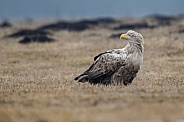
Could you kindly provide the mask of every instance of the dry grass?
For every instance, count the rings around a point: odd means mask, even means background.
[[[49,122],[72,121],[140,121],[146,120],[161,121],[179,121],[184,119],[184,33],[170,33],[170,31],[175,31],[179,27],[184,27],[184,20],[181,21],[170,26],[159,27],[151,29],[141,29],[137,30],[145,36],[145,50],[144,63],[138,75],[131,85],[127,86],[114,86],[92,85],[87,83],[83,84],[75,82],[73,78],[84,71],[92,62],[94,56],[101,52],[111,49],[124,47],[126,43],[116,39],[108,38],[115,31],[105,28],[97,27],[92,29],[80,32],[59,31],[54,33],[54,38],[58,40],[58,41],[51,43],[35,43],[24,45],[18,43],[19,38],[3,38],[3,36],[10,34],[20,28],[29,27],[29,25],[25,23],[15,23],[13,28],[0,29],[0,88],[0,122]],[[30,25],[30,29],[33,28],[42,24],[43,23],[35,22]]]

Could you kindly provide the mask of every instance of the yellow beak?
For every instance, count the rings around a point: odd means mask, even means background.
[[[126,34],[122,34],[120,37],[120,39],[124,39],[128,37],[127,36]]]

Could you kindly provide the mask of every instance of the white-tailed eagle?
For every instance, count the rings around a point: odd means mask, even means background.
[[[121,84],[127,85],[131,83],[140,69],[140,67],[143,62],[144,45],[143,47],[144,41],[143,36],[139,33],[132,30],[129,30],[126,34],[122,34],[119,39],[124,39],[128,41],[128,43],[124,48],[120,49],[115,49],[109,50],[100,54],[95,57],[94,58],[94,63],[83,73],[75,78],[74,80],[76,80],[79,82],[89,82],[93,84],[99,84],[97,83],[109,85],[107,84],[111,84],[118,85],[118,84],[123,85]]]

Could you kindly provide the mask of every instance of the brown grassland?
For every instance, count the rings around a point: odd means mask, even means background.
[[[13,22],[13,27],[0,28],[0,122],[50,122],[73,121],[149,121],[162,121],[166,122],[173,121],[184,121],[184,32],[180,31],[184,28],[184,19],[182,18],[176,21],[172,21],[170,25],[159,26],[152,28],[142,28],[134,29],[143,35],[145,40],[145,45],[144,62],[137,76],[131,85],[127,86],[116,86],[92,85],[88,83],[78,83],[72,79],[76,76],[88,68],[93,61],[93,57],[100,53],[110,49],[121,48],[125,46],[127,42],[116,38],[112,38],[110,35],[125,32],[130,29],[113,30],[112,28],[122,24],[127,19],[119,19],[117,22],[104,25],[104,24],[89,28],[83,31],[73,31],[63,30],[51,32],[53,38],[57,40],[56,42],[21,44],[18,41],[23,37],[13,38],[6,38],[4,37],[15,32],[20,29],[31,28],[33,29],[51,22],[32,21],[34,22]],[[130,23],[135,23],[140,19],[131,19]]]

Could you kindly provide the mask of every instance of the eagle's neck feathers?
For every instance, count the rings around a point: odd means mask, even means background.
[[[133,43],[128,43],[126,47],[125,46],[127,53],[127,60],[130,64],[130,61],[134,66],[135,69],[138,70],[140,69],[140,66],[143,62],[143,53],[144,49],[142,45],[140,44],[141,45]]]
[[[126,47],[128,54],[130,54],[136,51],[137,52],[139,52],[143,54],[144,52],[144,48],[142,44],[138,43],[131,43],[129,42],[126,46]]]

